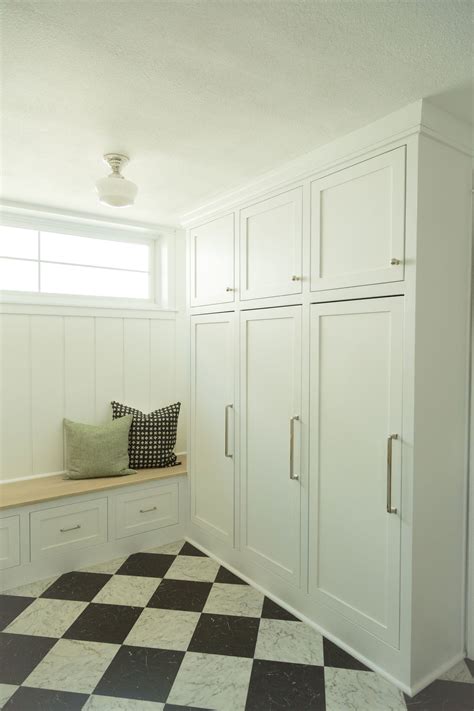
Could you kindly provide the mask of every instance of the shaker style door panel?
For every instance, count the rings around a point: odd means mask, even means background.
[[[401,147],[311,182],[311,291],[366,285],[404,280],[405,184],[405,148]]]
[[[190,230],[190,306],[196,306],[230,303],[234,301],[234,215],[230,214]]]
[[[401,429],[402,415],[402,349],[403,297],[392,297],[313,305],[311,314],[310,413],[310,591],[318,603],[329,606],[382,640],[396,647],[399,635],[401,449],[403,440]],[[391,449],[391,467],[387,458]]]
[[[191,317],[191,392],[190,441],[191,516],[194,523],[232,545],[234,536],[234,455],[235,451],[234,430],[235,415],[234,402],[234,315],[230,313]]]
[[[299,479],[301,460],[301,422],[298,418],[301,411],[301,306],[246,311],[241,313],[241,474],[242,486],[241,501],[242,511],[241,526],[242,548],[253,562],[263,566],[298,587],[300,583],[300,547],[301,487]]]
[[[240,298],[243,300],[301,293],[302,263],[302,188],[297,188],[260,202],[242,210],[240,214]]]

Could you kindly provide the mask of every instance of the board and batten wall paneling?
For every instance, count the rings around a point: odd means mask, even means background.
[[[30,316],[4,315],[1,322],[0,339],[0,357],[1,361],[0,380],[0,430],[1,434],[0,445],[0,460],[2,474],[15,471],[18,477],[28,476],[32,470],[31,394],[30,347]]]
[[[110,401],[114,399],[147,412],[179,400],[181,376],[176,367],[176,326],[174,318],[131,318],[125,317],[19,314],[0,314],[1,376],[1,431],[0,480],[9,480],[62,471],[64,467],[63,418],[94,424],[107,422],[111,417]],[[183,427],[175,451],[185,451]]]

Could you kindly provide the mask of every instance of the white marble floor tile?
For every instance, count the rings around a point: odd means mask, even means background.
[[[120,645],[74,640],[60,639],[28,677],[24,683],[25,686],[81,693],[92,693],[104,673],[120,647]]]
[[[111,578],[98,593],[93,600],[94,603],[125,605],[145,607],[160,583],[161,578],[153,578],[138,576],[134,576],[118,575]]]
[[[250,586],[219,583],[215,583],[212,588],[203,611],[207,613],[232,615],[256,617],[260,617],[262,610],[264,598],[263,594]]]
[[[325,667],[326,711],[388,711],[406,711],[406,705],[401,691],[376,673],[371,672]]]
[[[214,582],[220,566],[217,562],[210,558],[206,557],[179,555],[174,561],[166,573],[165,578],[181,580],[186,580],[208,582]]]
[[[462,660],[449,670],[439,677],[441,680],[445,680],[457,682],[461,682],[474,684],[474,678],[471,673],[464,660]]]
[[[148,608],[143,611],[124,642],[127,645],[185,651],[186,651],[190,642],[201,613],[163,609]]]
[[[80,568],[80,572],[93,572],[115,574],[120,567],[124,563],[128,556],[107,561]]]
[[[19,687],[15,685],[0,683],[0,709],[4,706],[8,700]]]
[[[4,592],[3,594],[30,597],[38,597],[48,588],[56,581],[58,576],[55,577],[33,582]]]
[[[96,695],[90,696],[82,711],[163,711],[164,707],[163,703],[131,699]]]
[[[267,619],[261,619],[259,629],[256,647],[255,658],[277,661],[302,664],[323,665],[323,640],[320,634],[304,623],[292,621]]]
[[[178,541],[163,545],[163,546],[156,547],[149,549],[144,549],[144,552],[153,553],[157,553],[173,555],[177,555],[185,543],[184,539]]]
[[[182,663],[169,697],[166,703],[222,711],[244,711],[252,665],[252,660],[236,657],[191,653],[187,653]]]
[[[5,632],[30,635],[35,635],[60,638],[89,604],[85,602],[55,599],[37,598],[5,629]]]

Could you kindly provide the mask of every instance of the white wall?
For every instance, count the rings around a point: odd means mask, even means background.
[[[145,314],[140,317],[124,317],[118,312],[110,316],[42,315],[37,307],[33,313],[4,313],[0,315],[1,359],[1,479],[11,479],[64,470],[62,423],[63,417],[87,423],[101,423],[111,418],[110,401],[115,399],[148,412],[178,399],[178,380],[176,350],[176,319],[174,314]],[[176,451],[185,450],[184,429],[185,417],[183,413]]]

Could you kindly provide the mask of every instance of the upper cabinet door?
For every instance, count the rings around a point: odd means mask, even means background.
[[[190,230],[190,307],[234,302],[234,215],[230,214]]]
[[[367,285],[403,280],[404,274],[405,184],[405,147],[401,147],[312,182],[311,188],[311,291]]]
[[[302,188],[297,188],[260,202],[242,210],[240,214],[240,256],[240,298],[244,300],[301,293],[302,263]]]

